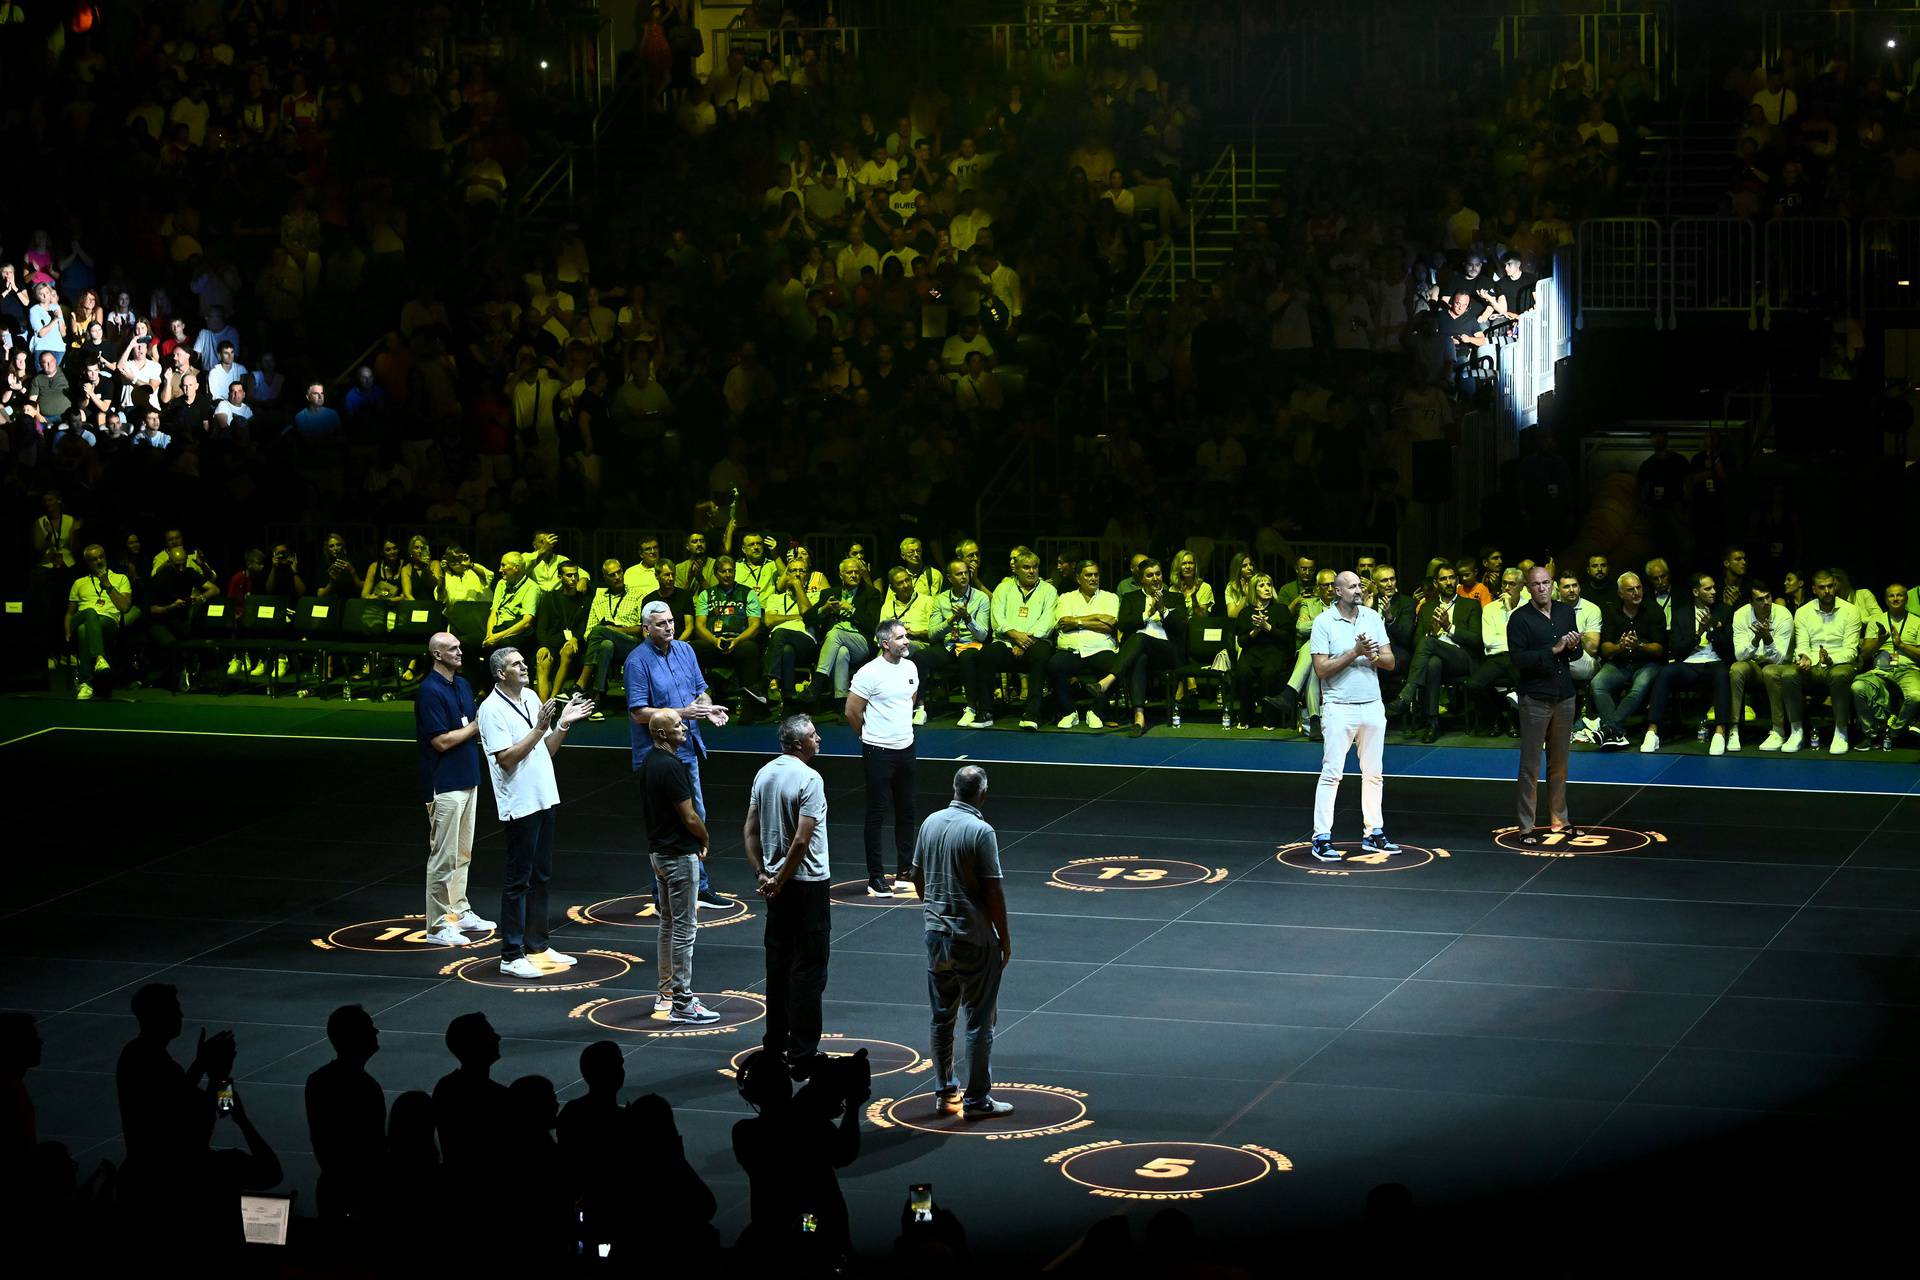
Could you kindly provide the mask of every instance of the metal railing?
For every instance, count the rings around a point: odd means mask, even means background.
[[[1763,248],[1767,320],[1776,312],[1826,310],[1839,307],[1852,314],[1852,229],[1848,219],[1837,217],[1781,217],[1766,223]]]
[[[861,58],[864,53],[896,49],[914,56],[952,56],[956,49],[984,51],[1008,73],[1039,69],[1063,51],[1070,65],[1086,68],[1107,57],[1121,58],[1152,49],[1167,30],[1185,32],[1184,24],[1168,28],[1155,24],[1052,20],[1038,17],[1025,21],[979,23],[755,28],[731,26],[713,32],[713,60],[717,67],[739,48],[751,59],[768,54],[788,74],[801,65],[810,50],[819,58]]]
[[[1860,284],[1857,296],[1862,313],[1920,309],[1920,217],[1870,217],[1862,220],[1859,239]]]
[[[1657,327],[1665,323],[1661,305],[1664,294],[1660,257],[1664,237],[1661,225],[1651,217],[1590,218],[1579,223],[1577,242],[1577,283],[1575,328],[1583,328],[1588,313],[1652,313]]]
[[[1716,217],[1684,217],[1674,219],[1669,228],[1667,326],[1676,326],[1679,312],[1746,312],[1750,329],[1759,324],[1760,274],[1756,256],[1755,227],[1747,220]]]

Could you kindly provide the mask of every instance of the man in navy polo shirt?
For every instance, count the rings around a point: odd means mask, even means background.
[[[430,943],[463,947],[468,941],[462,930],[487,931],[496,925],[472,912],[466,892],[475,831],[481,760],[478,747],[478,723],[474,697],[468,682],[459,674],[463,656],[460,640],[443,631],[431,637],[427,647],[434,666],[417,691],[415,705],[422,797],[427,806],[430,840],[427,886],[426,930]]]
[[[664,601],[654,600],[642,609],[643,641],[628,654],[624,671],[629,709],[633,770],[638,773],[653,744],[649,724],[656,713],[671,710],[686,722],[687,734],[673,751],[687,766],[692,778],[694,806],[703,823],[706,819],[700,769],[706,750],[700,731],[701,719],[722,727],[728,721],[728,709],[713,702],[693,647],[676,639],[674,609]],[[697,900],[699,907],[715,909],[733,905],[713,890],[705,863],[701,862]],[[653,896],[664,926],[665,917],[663,889],[656,878]]]

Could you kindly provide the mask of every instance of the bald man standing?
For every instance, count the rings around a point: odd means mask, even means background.
[[[475,698],[467,681],[459,674],[463,658],[462,645],[454,635],[441,631],[427,642],[432,667],[417,691],[415,709],[422,796],[427,808],[430,843],[427,883],[426,927],[428,940],[438,945],[463,946],[469,942],[462,930],[483,931],[494,929],[494,923],[472,912],[466,892],[475,831],[481,763]]]
[[[1386,720],[1377,672],[1393,670],[1394,656],[1384,622],[1376,611],[1360,603],[1364,589],[1356,573],[1344,570],[1333,581],[1333,604],[1314,617],[1309,640],[1315,678],[1320,682],[1323,741],[1323,761],[1317,790],[1311,852],[1316,859],[1333,862],[1344,858],[1331,839],[1335,802],[1350,747],[1357,747],[1362,778],[1363,850],[1368,853],[1396,853],[1400,848],[1385,835],[1383,824],[1383,746]]]

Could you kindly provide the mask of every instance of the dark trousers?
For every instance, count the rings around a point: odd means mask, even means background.
[[[581,683],[599,698],[603,698],[607,688],[610,668],[617,663],[623,670],[626,658],[638,642],[638,638],[602,625],[593,627],[586,635],[586,645],[582,660]]]
[[[1046,671],[1055,648],[1049,640],[1037,639],[1021,654],[1016,655],[1011,647],[1000,641],[995,641],[977,650],[969,650],[961,655],[959,661],[968,703],[978,714],[991,715],[992,705],[991,679],[1000,672],[1018,671],[1028,679],[1028,696],[1022,707],[1023,719],[1037,719],[1046,690]]]
[[[787,885],[768,903],[764,938],[767,1008],[763,1047],[793,1064],[817,1053],[823,1025],[822,999],[828,976],[831,931],[829,881],[788,881]]]
[[[1420,674],[1423,684],[1424,714],[1437,717],[1441,687],[1448,680],[1469,676],[1472,670],[1471,658],[1464,649],[1456,645],[1435,642],[1428,647],[1428,656]]]
[[[1538,791],[1538,772],[1543,749],[1546,758],[1549,806],[1554,824],[1562,827],[1570,825],[1566,795],[1569,746],[1575,718],[1576,702],[1574,698],[1555,700],[1522,695],[1519,702],[1520,741],[1517,812],[1519,833],[1524,835],[1534,829]]]
[[[771,632],[765,652],[765,664],[778,680],[783,696],[790,695],[793,689],[796,671],[804,671],[810,685],[813,664],[818,656],[819,643],[810,633],[790,628]]]
[[[548,949],[548,884],[551,875],[557,806],[511,820],[505,824],[506,850],[499,929],[502,940],[502,961],[509,961]]]
[[[1117,651],[1106,650],[1085,656],[1065,651],[1055,651],[1048,664],[1059,712],[1064,715],[1076,710],[1071,681],[1077,677],[1101,678],[1111,671],[1117,659]],[[1096,713],[1105,713],[1109,694],[1096,690],[1093,697],[1093,708]]]
[[[1662,724],[1670,696],[1676,690],[1704,688],[1709,690],[1716,725],[1723,729],[1736,728],[1731,719],[1731,691],[1729,669],[1727,663],[1716,661],[1700,663],[1677,662],[1663,667],[1655,678],[1648,708],[1648,724],[1656,728]]]
[[[1255,717],[1261,699],[1279,692],[1287,683],[1295,658],[1287,646],[1276,644],[1260,644],[1243,649],[1231,672],[1232,685],[1242,719],[1250,722]]]
[[[868,879],[884,878],[881,842],[882,829],[890,807],[893,816],[896,875],[905,879],[911,866],[917,827],[914,792],[916,756],[914,746],[891,748],[862,743],[866,784],[864,843]]]
[[[764,702],[766,693],[763,652],[759,640],[748,640],[736,643],[730,651],[722,653],[717,646],[702,639],[690,641],[703,672],[712,680],[715,668],[729,668],[734,672],[735,687],[739,692]]]
[[[1172,670],[1178,663],[1172,643],[1140,632],[1133,632],[1122,645],[1113,670],[1117,680],[1126,682],[1131,706],[1136,710],[1143,710],[1148,702],[1148,692],[1152,673]]]
[[[1514,688],[1517,676],[1509,655],[1503,652],[1484,659],[1468,678],[1466,685],[1470,701],[1477,706],[1484,724],[1490,725],[1496,721],[1502,692]]]

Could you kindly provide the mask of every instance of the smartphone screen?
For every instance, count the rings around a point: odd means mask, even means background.
[[[923,1183],[909,1185],[909,1206],[914,1221],[923,1223],[931,1222],[933,1215],[933,1206],[931,1185]]]

